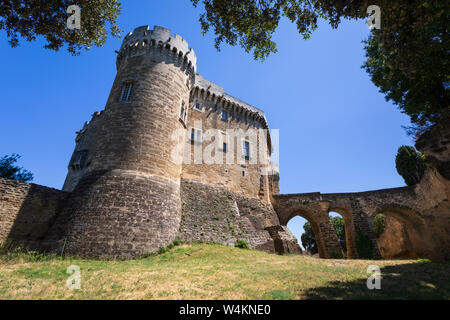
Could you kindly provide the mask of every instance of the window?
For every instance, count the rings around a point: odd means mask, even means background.
[[[75,151],[71,165],[71,166],[73,170],[81,170],[84,168],[87,158],[88,150],[83,150],[81,151]]]
[[[198,103],[195,103],[195,106],[194,106],[196,110],[201,111],[202,111],[202,107],[200,103],[196,102]]]
[[[226,121],[227,121],[228,117],[228,116],[227,112],[223,111],[222,110],[221,119],[221,120]]]
[[[250,156],[250,143],[248,141],[244,141],[243,146],[243,154],[246,160],[249,160]]]
[[[223,145],[222,151],[225,153],[227,152],[227,143],[224,142]]]
[[[196,142],[197,143],[201,143],[202,141],[202,130],[200,129],[191,128],[191,139],[190,139],[192,143]]]
[[[245,171],[242,171],[242,177],[245,177]]]
[[[186,106],[185,105],[184,101],[182,101],[180,112],[180,119],[184,125],[186,124],[187,110]]]
[[[126,102],[130,101],[130,98],[133,86],[133,82],[128,82],[123,85],[121,96],[120,98],[120,102]]]

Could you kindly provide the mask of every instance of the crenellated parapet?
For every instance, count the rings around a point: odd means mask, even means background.
[[[238,114],[261,124],[262,128],[267,129],[269,128],[265,115],[263,111],[245,102],[230,95],[220,86],[203,78],[200,74],[196,74],[194,87],[191,92],[191,97],[200,98],[206,101],[211,101],[224,110],[234,114]]]
[[[78,131],[74,132],[76,133],[76,137],[75,140],[77,144],[82,138],[89,129],[90,128],[94,126],[100,117],[103,111],[98,111],[93,113],[90,121],[85,121],[85,122],[82,129]]]
[[[133,32],[128,33],[125,37],[119,50],[116,63],[117,68],[119,70],[125,58],[145,54],[149,54],[165,58],[169,62],[174,63],[180,67],[193,77],[195,76],[197,59],[194,51],[180,35],[176,34],[172,37],[170,30],[156,25],[152,31],[148,25],[135,28]]]

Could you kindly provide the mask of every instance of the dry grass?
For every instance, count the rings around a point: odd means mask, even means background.
[[[450,264],[446,262],[434,262],[410,260],[386,261],[351,260],[325,260],[304,256],[284,255],[273,255],[258,251],[240,249],[218,245],[195,244],[176,247],[166,253],[145,258],[125,261],[105,261],[38,256],[29,254],[4,254],[0,256],[0,299],[450,299]],[[372,264],[378,265],[382,270],[381,290],[368,290],[366,286],[367,267]],[[81,290],[69,290],[66,286],[67,275],[66,270],[69,265],[78,265],[81,269]]]

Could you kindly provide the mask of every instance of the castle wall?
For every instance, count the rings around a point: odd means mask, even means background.
[[[59,211],[65,203],[69,193],[58,190],[38,185],[0,178],[0,243],[7,240],[23,242],[42,240]]]
[[[180,182],[182,154],[172,153],[180,141],[173,139],[173,133],[185,128],[179,120],[182,105],[189,103],[190,86],[195,66],[195,53],[191,50],[187,51],[186,43],[178,36],[171,37],[169,30],[160,27],[150,30],[146,27],[138,27],[125,38],[117,59],[118,71],[104,111],[98,121],[96,134],[89,153],[84,174],[68,200],[67,204],[46,238],[47,242],[67,240],[66,252],[84,256],[125,257],[154,252],[173,241],[177,233],[181,217]],[[125,86],[133,84],[127,99],[122,99]]]
[[[225,108],[214,100],[199,96],[192,98],[189,110],[187,128],[188,137],[185,144],[185,160],[183,166],[182,178],[226,187],[233,192],[238,192],[249,197],[256,198],[260,197],[269,202],[268,182],[267,177],[260,177],[264,174],[263,170],[268,168],[270,164],[267,148],[265,153],[259,152],[261,140],[265,142],[266,138],[262,135],[260,140],[258,130],[262,128],[261,124],[240,113]],[[216,129],[227,134],[222,134],[223,142],[227,143],[227,151],[224,152],[221,142],[216,145],[215,138],[203,138],[201,145],[190,140],[190,128],[201,129],[203,133],[210,129]],[[241,138],[233,137],[233,134],[239,135],[237,129],[241,129],[243,133],[247,132],[256,133],[256,136],[247,136],[246,138],[250,144],[250,160],[239,158],[239,152],[243,149]],[[208,163],[196,157],[196,147],[213,157],[220,157],[221,164],[213,163]],[[224,109],[228,116],[225,121],[220,118]],[[201,112],[194,107],[197,103],[201,105]],[[230,163],[227,158],[235,159]]]
[[[244,240],[254,249],[262,250],[273,253],[302,253],[297,240],[286,227],[281,227],[277,216],[270,203],[265,202],[255,198],[250,198],[221,186],[208,184],[190,180],[182,179],[181,186],[182,212],[182,218],[179,230],[179,235],[182,241],[189,242],[215,242],[233,246],[237,240]]]
[[[72,192],[81,179],[84,174],[86,170],[87,160],[93,144],[97,130],[99,119],[101,112],[97,112],[92,115],[91,121],[85,123],[83,127],[80,131],[76,132],[77,136],[75,140],[76,144],[72,156],[68,165],[68,172],[62,189],[63,191]]]

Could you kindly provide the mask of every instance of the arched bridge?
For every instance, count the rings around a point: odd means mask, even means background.
[[[320,258],[333,258],[342,257],[342,251],[329,216],[329,212],[336,212],[342,215],[345,222],[346,244],[347,258],[359,258],[357,247],[362,238],[372,244],[372,258],[381,258],[373,228],[373,219],[379,213],[393,216],[407,227],[414,236],[413,238],[421,240],[413,242],[414,250],[420,257],[430,255],[430,245],[433,241],[430,230],[427,226],[426,218],[421,212],[423,208],[422,201],[418,197],[413,186],[354,193],[335,193],[331,194],[313,193],[273,195],[273,204],[282,225],[286,225],[294,216],[301,216],[310,222],[315,235]]]

